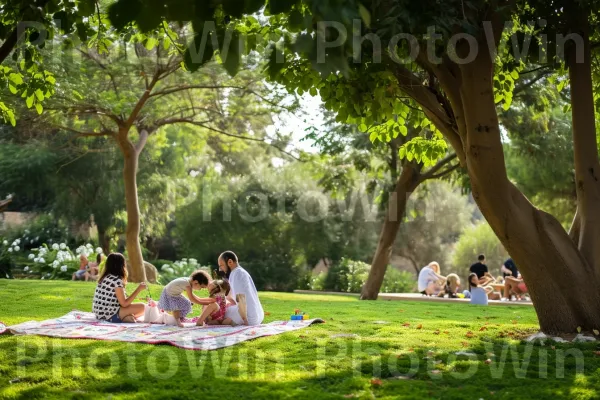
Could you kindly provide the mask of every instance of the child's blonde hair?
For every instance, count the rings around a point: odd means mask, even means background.
[[[449,287],[452,292],[455,292],[460,285],[460,279],[458,275],[454,273],[447,275],[447,283]]]
[[[210,296],[213,297],[223,292],[225,296],[229,295],[231,288],[229,282],[226,280],[214,280],[212,283],[213,287],[210,291]]]

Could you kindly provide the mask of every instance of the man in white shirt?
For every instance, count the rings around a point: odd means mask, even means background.
[[[235,299],[238,304],[227,308],[225,316],[232,319],[237,325],[260,325],[264,318],[264,312],[254,283],[251,277],[247,271],[239,265],[237,256],[231,251],[226,251],[219,256],[218,262],[220,271],[227,275],[231,288],[230,296]]]

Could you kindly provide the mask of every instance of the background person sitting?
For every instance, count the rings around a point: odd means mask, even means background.
[[[478,262],[470,266],[470,273],[474,273],[477,275],[478,281],[479,286],[484,286],[493,281],[494,279],[489,272],[487,265],[485,263],[485,255],[481,254],[478,257]]]
[[[476,273],[471,273],[468,278],[469,287],[468,296],[471,300],[470,301],[471,304],[480,305],[488,305],[488,293],[483,288],[479,287],[479,281],[478,277]],[[467,296],[467,293],[464,294]]]
[[[446,277],[440,275],[440,267],[438,263],[434,261],[427,266],[422,268],[419,273],[418,280],[418,291],[423,294],[429,296],[438,294],[443,290],[442,286],[446,280]]]
[[[78,280],[83,280],[88,281],[90,276],[89,271],[88,273],[89,265],[88,259],[85,254],[81,254],[79,258],[80,262],[80,266],[78,271],[77,271],[72,275],[72,279],[73,281]]]
[[[445,288],[445,294],[447,294],[449,298],[458,298],[457,293],[460,287],[460,279],[458,275],[453,273],[447,276],[447,278]]]

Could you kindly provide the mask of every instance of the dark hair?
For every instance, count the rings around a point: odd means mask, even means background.
[[[485,260],[485,256],[484,254],[480,254],[478,257],[479,262],[480,261],[484,261]]]
[[[222,292],[225,292],[225,296],[229,295],[231,288],[229,282],[226,280],[217,280],[213,282],[214,287],[213,288],[210,292],[211,297],[216,295]]]
[[[224,251],[219,257],[221,260],[222,258],[226,265],[227,263],[228,265],[228,261],[231,260],[236,264],[238,263],[238,259],[235,253],[231,251]]]
[[[476,273],[470,273],[468,279],[469,287],[469,291],[471,291],[472,287],[478,287],[478,283],[472,284],[472,278],[474,277],[478,279],[478,277]]]
[[[107,256],[104,270],[101,277],[99,278],[98,283],[102,282],[103,279],[108,275],[116,275],[126,282],[128,274],[126,266],[126,262],[124,256],[119,253],[112,253]]]
[[[99,265],[102,261],[102,253],[98,253],[100,254],[97,254],[96,259],[96,261]]]
[[[199,285],[204,285],[204,286],[208,285],[209,282],[211,278],[207,272],[203,270],[195,270],[190,276],[190,281],[194,281],[198,282]]]

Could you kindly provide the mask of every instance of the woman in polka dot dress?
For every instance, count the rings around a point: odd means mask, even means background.
[[[137,318],[143,316],[145,309],[145,304],[141,303],[133,303],[138,294],[147,287],[144,281],[139,285],[131,296],[127,296],[125,290],[125,286],[127,282],[127,274],[125,258],[121,253],[112,253],[107,257],[104,270],[98,281],[93,301],[93,311],[97,319],[117,323],[125,322],[130,323],[135,323]]]

